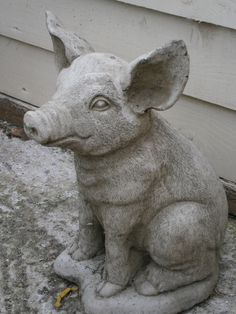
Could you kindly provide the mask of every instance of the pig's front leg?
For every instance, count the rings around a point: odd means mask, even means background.
[[[134,244],[131,235],[135,226],[139,223],[140,217],[140,213],[143,207],[142,204],[131,204],[126,206],[116,206],[114,207],[104,206],[102,211],[103,213],[103,221],[105,233],[105,253],[106,257],[105,264],[105,273],[106,275],[103,281],[98,285],[97,290],[98,294],[103,297],[109,297],[118,293],[124,289],[137,271],[143,265],[143,254],[133,248]]]
[[[127,240],[127,235],[118,235],[113,233],[109,232],[105,232],[105,249],[106,253],[105,270],[105,280],[100,283],[97,288],[97,291],[101,297],[109,297],[114,295],[124,289],[128,282],[130,278],[131,271],[130,266],[130,247]]]
[[[98,294],[103,297],[110,297],[116,294],[125,289],[127,285],[139,269],[141,268],[146,257],[145,253],[136,250],[129,247],[131,246],[127,235],[120,235],[110,234],[106,233],[105,237],[106,237],[105,243],[106,251],[106,257],[104,273],[105,273],[105,277],[103,281],[98,285],[97,290]]]
[[[103,230],[92,210],[88,202],[81,200],[81,203],[79,207],[79,233],[71,247],[68,250],[68,252],[74,260],[80,261],[89,259],[95,256],[104,246],[103,234]]]

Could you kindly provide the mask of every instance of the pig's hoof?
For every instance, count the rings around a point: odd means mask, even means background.
[[[159,288],[154,287],[152,283],[148,280],[147,279],[146,272],[139,272],[134,281],[134,285],[136,290],[140,295],[149,296],[154,296],[159,294],[161,292],[157,289]]]
[[[81,261],[86,260],[90,258],[90,254],[89,256],[88,252],[86,253],[83,252],[78,245],[74,244],[70,246],[67,250],[68,254],[70,255],[73,260],[77,261]]]
[[[148,296],[154,296],[158,294],[160,294],[159,293],[158,289],[153,286],[149,281],[146,280],[140,283],[136,282],[135,283],[135,288],[137,292],[141,295]]]
[[[106,298],[110,297],[115,295],[124,289],[124,287],[119,285],[114,284],[109,282],[101,282],[97,287],[97,292],[99,296]]]
[[[77,250],[74,252],[73,252],[71,256],[73,257],[71,258],[77,261],[81,261],[89,259],[90,256],[82,253],[81,250],[77,249],[79,250]]]

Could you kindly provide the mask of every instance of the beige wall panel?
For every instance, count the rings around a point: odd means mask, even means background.
[[[189,97],[183,96],[173,107],[162,114],[168,121],[196,144],[206,156],[215,169],[218,175],[232,181],[236,182],[236,112],[231,110],[227,109],[194,99]]]
[[[236,0],[172,0],[116,0],[118,1],[135,5],[148,8],[162,12],[195,20],[201,22],[206,22],[225,27],[236,29]]]
[[[183,96],[179,102],[171,109],[162,114],[175,126],[194,141],[205,153],[215,168],[218,174],[232,181],[236,181],[236,169],[235,165],[236,157],[236,112],[232,110],[227,109],[194,99],[189,97]],[[48,51],[24,44],[20,42],[3,37],[0,37],[0,52],[1,56],[0,61],[0,90],[5,93],[25,101],[35,104],[41,105],[50,98],[54,90],[56,75],[52,53]]]
[[[56,77],[56,72],[54,64],[54,58],[53,53],[33,46],[28,45],[18,41],[10,39],[6,37],[0,36],[0,91],[4,93],[24,101],[37,105],[41,105],[53,94]]]
[[[47,8],[58,14],[68,27],[76,31],[90,41],[98,51],[110,51],[128,60],[135,58],[140,54],[155,48],[173,39],[184,39],[187,44],[191,58],[190,78],[184,93],[190,96],[236,110],[236,35],[236,31],[208,24],[194,22],[186,19],[131,5],[127,5],[115,0],[20,0],[0,0],[0,33],[15,39],[48,49],[52,49],[50,38],[46,30],[44,19],[44,13]]]

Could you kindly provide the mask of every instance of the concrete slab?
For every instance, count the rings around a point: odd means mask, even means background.
[[[74,285],[60,278],[54,273],[52,266],[55,259],[70,243],[78,230],[78,211],[79,201],[73,162],[73,155],[69,152],[54,148],[43,147],[31,141],[22,141],[18,139],[10,139],[0,131],[0,264],[0,313],[21,314],[57,314],[85,314],[78,295],[73,294],[64,301],[62,308],[59,312],[53,307],[57,293],[67,287]],[[210,299],[187,312],[189,314],[236,314],[236,220],[230,219],[222,253],[222,257],[220,279],[214,294]]]

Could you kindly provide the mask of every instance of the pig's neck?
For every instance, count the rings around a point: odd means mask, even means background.
[[[157,149],[158,133],[159,124],[155,121],[151,121],[151,127],[146,134],[139,138],[134,142],[128,146],[106,155],[98,157],[79,156],[75,155],[75,163],[80,190],[86,199],[92,203],[98,205],[104,203],[108,203],[114,205],[128,204],[141,201],[147,196],[154,180],[156,180],[162,163],[162,151]]]
[[[152,137],[153,131],[152,133],[151,129],[147,132],[134,141],[130,143],[126,146],[101,156],[83,156],[75,154],[75,158],[78,165],[80,169],[89,170],[96,170],[96,172],[102,171],[106,171],[107,167],[113,167],[115,164],[116,168],[121,164],[123,165],[130,162],[130,159],[134,158],[136,155],[140,155],[143,153],[145,156],[145,150],[150,149],[150,145],[152,145]]]

